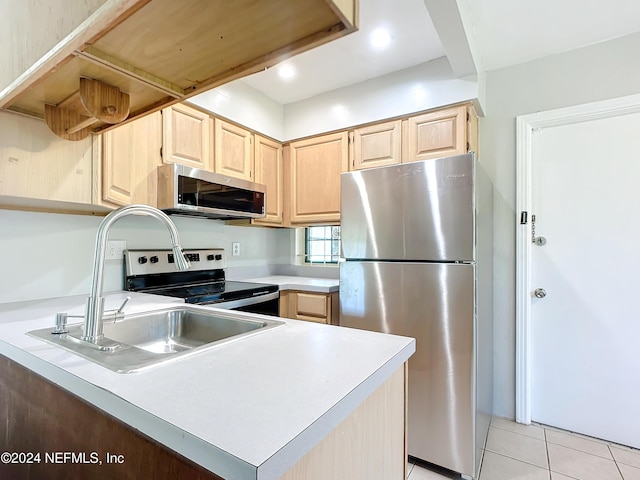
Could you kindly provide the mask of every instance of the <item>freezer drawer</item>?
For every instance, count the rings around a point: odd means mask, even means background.
[[[408,454],[470,476],[475,476],[475,454],[474,449],[475,411],[474,376],[475,369],[474,306],[474,264],[407,263],[366,261],[362,262],[348,261],[340,264],[340,322],[343,326],[402,335],[416,338],[416,353],[409,359]]]

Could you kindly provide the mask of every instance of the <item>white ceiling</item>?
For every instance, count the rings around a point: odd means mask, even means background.
[[[533,1],[511,0],[463,0],[459,2],[467,8],[484,70],[488,71],[601,42],[640,31],[640,0],[537,0]]]
[[[422,0],[360,0],[360,22],[358,31],[287,60],[298,72],[297,77],[285,81],[279,77],[274,67],[241,80],[282,104],[287,104],[322,93],[426,62],[446,55]],[[369,46],[369,34],[378,27],[387,27],[392,35],[392,44],[384,51],[376,51]]]
[[[446,44],[442,43],[424,3],[430,4],[434,9],[442,6],[439,2],[455,2],[455,0],[360,0],[360,31],[287,60],[298,72],[296,77],[285,81],[278,76],[276,67],[240,80],[282,104],[287,104],[322,93],[426,62],[454,52],[452,39],[443,36],[452,31],[439,12],[431,11]],[[488,71],[585,46],[640,31],[640,0],[538,0],[531,2],[520,0],[456,0],[473,51],[478,56],[475,64]],[[369,34],[375,29],[382,26],[389,28],[393,39],[391,44],[385,51],[374,51],[369,44]],[[467,38],[457,39],[466,43]]]

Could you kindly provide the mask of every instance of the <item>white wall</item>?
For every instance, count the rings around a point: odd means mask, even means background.
[[[494,224],[494,414],[514,418],[515,412],[515,225],[517,214],[515,207],[516,135],[515,130],[515,116],[640,93],[640,69],[637,58],[640,50],[640,33],[516,66],[488,72],[486,80],[486,117],[480,119],[480,159],[494,181],[495,220]],[[603,169],[607,163],[603,158]]]
[[[95,241],[98,226],[103,217],[0,210],[0,303],[50,297],[89,293]],[[200,248],[217,247],[226,248],[228,255],[228,273],[238,270],[246,274],[264,275],[270,272],[274,264],[289,264],[289,230],[283,229],[232,226],[213,220],[172,217],[179,231],[183,248]],[[110,239],[126,239],[128,248],[169,248],[169,234],[154,218],[138,216],[118,220],[111,231]],[[111,260],[106,262],[105,275],[105,291],[122,289],[123,274],[122,261]],[[241,243],[241,256],[231,257],[231,243],[236,241]]]
[[[476,78],[456,79],[446,57],[442,57],[433,61],[283,106],[239,80],[193,97],[189,101],[216,114],[227,118],[282,142],[412,113],[455,103],[477,99],[483,92]]]
[[[284,110],[283,105],[275,101],[241,81],[235,81],[190,98],[188,101],[212,112],[279,141],[284,140],[283,125]]]
[[[478,93],[478,85],[475,79],[456,79],[447,58],[443,57],[416,66],[290,104],[284,106],[284,135],[287,140],[295,139],[393,117],[399,116],[454,103],[477,99]]]

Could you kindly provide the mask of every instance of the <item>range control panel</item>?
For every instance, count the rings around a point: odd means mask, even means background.
[[[173,250],[168,249],[164,250],[124,250],[125,263],[127,276],[142,275],[161,273],[167,273],[176,271],[175,260]],[[223,269],[226,268],[226,259],[224,249],[217,248],[213,249],[190,249],[184,250],[184,254],[191,264],[190,271]]]

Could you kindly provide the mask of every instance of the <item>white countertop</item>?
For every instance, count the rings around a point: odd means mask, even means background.
[[[271,276],[247,279],[243,281],[260,283],[277,284],[281,291],[288,290],[297,290],[322,293],[339,292],[339,279],[329,279],[309,277],[275,275]]]
[[[284,319],[285,325],[138,373],[118,374],[64,350],[26,335],[28,331],[53,325],[55,312],[82,313],[85,296],[0,304],[0,353],[27,367],[207,469],[227,479],[277,479],[332,430],[415,352],[415,341],[408,338],[327,325]],[[127,313],[168,307],[177,300],[142,294],[134,294],[126,309]],[[117,308],[129,292],[118,292],[107,296],[106,309]]]

